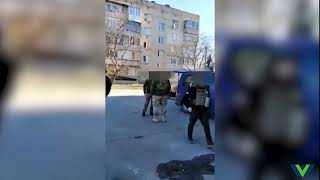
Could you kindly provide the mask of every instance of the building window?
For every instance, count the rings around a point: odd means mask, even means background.
[[[188,58],[184,58],[183,61],[184,66],[185,65],[189,65],[189,59]]]
[[[164,57],[164,51],[162,50],[158,50],[158,57]]]
[[[128,31],[131,31],[140,33],[141,31],[141,24],[133,21],[129,21],[128,26]]]
[[[176,30],[178,27],[178,21],[177,20],[173,20],[172,22],[173,24],[172,25],[172,29]]]
[[[111,12],[119,12],[119,10],[118,6],[114,4],[109,4],[109,2],[106,6],[106,11]]]
[[[152,21],[152,17],[151,14],[146,14],[143,16],[145,16],[144,20],[145,18],[145,21],[150,22]]]
[[[177,41],[177,33],[173,33],[172,36],[172,40],[173,42]]]
[[[117,54],[119,59],[122,59],[131,60],[133,56],[133,51],[129,51],[119,50]]]
[[[159,31],[161,32],[165,32],[165,24],[163,23],[159,23]]]
[[[120,45],[124,45],[125,37],[126,36],[121,36],[123,37],[117,38],[117,44]]]
[[[132,37],[131,41],[131,45],[136,46],[140,46],[140,38],[134,37]]]
[[[177,59],[175,58],[171,58],[170,61],[171,66],[176,66],[177,62]]]
[[[137,51],[133,51],[132,54],[132,59],[135,60],[141,60],[141,52]]]
[[[117,19],[112,17],[107,17],[105,20],[105,24],[107,28],[112,28],[116,25],[117,21]]]
[[[144,27],[144,34],[150,36],[151,34],[151,28]]]
[[[140,8],[134,7],[129,7],[129,15],[134,16],[140,17]]]
[[[149,56],[143,56],[143,61],[145,64],[149,63]]]
[[[130,21],[141,22],[140,9],[141,8],[133,7],[129,7],[128,9],[129,19]]]
[[[166,42],[166,38],[165,37],[161,37],[161,35],[158,39],[158,42],[161,44],[165,44]]]
[[[133,37],[125,36],[124,37],[123,45],[128,46],[130,43],[131,45],[132,40],[133,42]]]
[[[147,48],[147,42],[144,42],[144,48]]]
[[[189,29],[198,30],[198,25],[199,27],[198,22],[190,21],[191,20],[186,20],[184,24],[184,27]]]

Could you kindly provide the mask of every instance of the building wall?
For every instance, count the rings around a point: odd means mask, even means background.
[[[112,2],[126,5],[130,8],[131,7],[140,8],[140,17],[131,17],[129,14],[129,20],[132,20],[141,23],[140,44],[141,56],[139,66],[135,72],[138,73],[133,76],[137,76],[139,71],[158,70],[168,70],[185,69],[188,64],[184,64],[182,57],[182,47],[185,42],[184,39],[185,30],[184,25],[184,21],[187,20],[193,21],[199,24],[200,16],[186,12],[153,2],[142,0],[109,0]],[[159,29],[159,23],[163,23],[166,27],[162,33]],[[165,38],[165,43],[163,44],[159,43],[159,37]],[[197,36],[199,35],[199,30],[191,32],[191,33]],[[177,22],[176,28],[173,28],[173,19]],[[159,56],[158,53],[159,51],[163,52],[163,56]],[[172,39],[175,35],[176,40]],[[144,30],[149,28],[149,31]],[[190,33],[190,29],[188,32]]]

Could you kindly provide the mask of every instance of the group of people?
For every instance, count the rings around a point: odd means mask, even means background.
[[[204,130],[208,146],[212,146],[213,144],[211,135],[209,122],[210,114],[209,107],[210,109],[210,93],[209,86],[201,83],[192,83],[182,99],[182,103],[187,107],[190,113],[189,123],[187,133],[189,142],[192,144],[194,143],[193,136],[193,130],[195,125],[198,120],[200,120]],[[154,81],[149,79],[144,82],[143,90],[145,95],[145,100],[144,107],[142,112],[142,116],[146,116],[146,112],[150,103],[150,115],[154,117],[152,118],[153,122],[166,122],[166,115],[167,109],[166,109],[168,98],[170,94],[171,86],[170,81],[168,80]]]

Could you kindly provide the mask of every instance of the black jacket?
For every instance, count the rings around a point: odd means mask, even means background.
[[[196,100],[196,93],[198,88],[202,89],[206,89],[208,93],[208,97],[210,98],[210,91],[208,85],[207,87],[193,86],[189,88],[186,92],[184,96],[181,101],[181,103],[185,105],[188,109],[190,107],[194,110],[200,110],[202,111],[209,110],[209,107],[201,106],[196,106],[194,103],[195,98]]]
[[[143,86],[143,88],[144,94],[148,93],[149,95],[151,92],[151,90],[152,80],[146,80]]]

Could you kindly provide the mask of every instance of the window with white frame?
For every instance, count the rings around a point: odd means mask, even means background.
[[[150,36],[151,34],[151,28],[147,27],[144,27],[144,34]]]
[[[105,7],[105,10],[109,12],[119,12],[120,11],[120,7],[117,5],[109,3],[107,3]]]
[[[184,27],[189,29],[198,30],[199,24],[198,22],[190,21],[191,20],[186,20],[184,24]]]
[[[130,21],[141,22],[140,9],[141,8],[135,7],[129,7],[128,11],[129,15],[129,19]]]
[[[159,31],[161,32],[165,32],[165,24],[163,23],[159,23]]]
[[[172,41],[175,42],[177,41],[177,33],[173,33],[172,36]]]
[[[144,57],[143,55],[143,61],[145,64],[149,63],[149,56],[145,55]]]
[[[178,30],[178,21],[177,20],[173,20],[172,23],[172,29],[176,30],[177,28]]]
[[[161,35],[158,39],[158,42],[161,44],[165,44],[166,42],[166,38],[162,36]]]
[[[162,50],[158,50],[158,57],[164,57],[164,51]]]
[[[136,7],[129,7],[129,15],[134,16],[140,17],[140,8]]]

